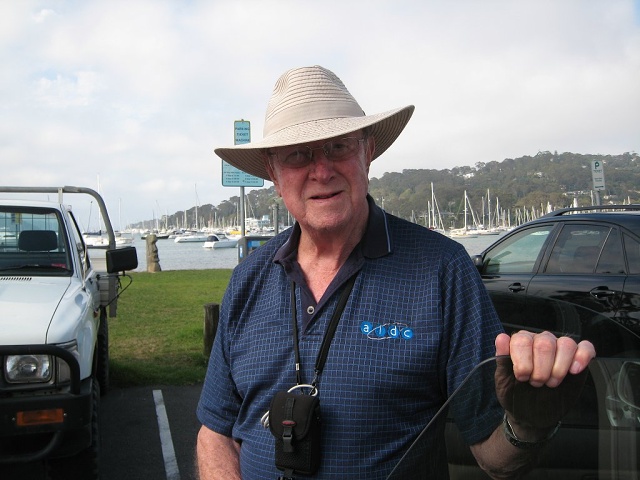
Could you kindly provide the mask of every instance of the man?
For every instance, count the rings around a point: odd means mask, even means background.
[[[474,265],[462,246],[439,234],[391,216],[376,206],[367,192],[369,165],[394,142],[413,114],[413,105],[367,117],[335,73],[317,66],[289,70],[277,82],[267,109],[263,141],[215,150],[220,157],[244,171],[271,181],[297,223],[246,258],[235,270],[223,301],[219,325],[197,414],[203,426],[198,435],[197,456],[201,479],[307,478],[292,467],[274,466],[274,448],[291,448],[291,436],[278,438],[261,421],[276,393],[310,383],[307,393],[319,397],[321,417],[321,462],[313,478],[385,478],[427,422],[475,365],[494,354],[511,356],[516,380],[535,386],[557,387],[567,375],[581,373],[596,354],[592,345],[548,334],[515,333],[511,338],[504,333]],[[527,467],[553,432],[556,425],[537,425],[520,420],[497,404],[483,408],[477,398],[454,407],[455,420],[481,466],[496,478],[507,478]],[[446,477],[446,459],[442,439],[434,437],[424,461],[433,479]],[[325,363],[317,359],[325,337],[331,338]],[[333,315],[338,318],[334,336],[326,334]],[[282,426],[295,429],[294,421],[285,416]],[[293,430],[293,451],[298,431]],[[509,396],[498,391],[501,401]],[[347,299],[341,308],[340,297]]]

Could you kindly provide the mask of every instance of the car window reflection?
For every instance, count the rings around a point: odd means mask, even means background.
[[[624,241],[625,251],[627,258],[628,265],[630,274],[640,274],[640,243],[635,239],[629,235],[624,234]]]
[[[593,273],[603,245],[608,236],[610,228],[601,226],[587,225],[565,225],[560,233],[551,253],[545,272],[550,273],[576,274],[583,273]]]
[[[588,370],[578,383],[566,386],[572,390],[572,406],[564,416],[558,433],[541,452],[540,461],[524,478],[531,479],[604,478],[638,478],[640,441],[640,361],[637,356],[632,358],[597,358],[592,361]],[[451,479],[487,478],[477,465],[474,458],[459,432],[451,415],[451,405],[457,396],[461,397],[471,395],[485,383],[493,379],[499,362],[508,362],[500,367],[511,365],[508,357],[499,357],[485,361],[475,369],[433,420],[425,428],[389,476],[390,480],[413,478],[430,478],[429,445],[441,424],[440,419],[448,415],[445,430],[449,474]],[[565,408],[563,392],[558,392],[557,408]],[[579,389],[576,400],[576,384]]]
[[[488,274],[532,273],[539,255],[553,227],[549,225],[544,226],[528,229],[507,239],[498,245],[485,256],[484,263],[483,273]]]

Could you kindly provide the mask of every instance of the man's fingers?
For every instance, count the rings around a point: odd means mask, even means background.
[[[528,382],[534,369],[533,356],[534,334],[526,331],[521,331],[512,334],[510,344],[510,353],[513,364],[515,378],[521,382]]]
[[[496,356],[510,355],[510,342],[511,340],[508,334],[500,333],[496,338],[495,342],[496,352]]]
[[[543,332],[533,337],[533,370],[530,375],[529,383],[535,387],[540,387],[546,384],[551,377],[555,363],[557,348],[557,338],[552,334],[548,332]]]
[[[526,382],[535,387],[546,385],[553,388],[558,386],[564,379],[568,373],[577,374],[583,371],[588,365],[591,359],[595,357],[595,349],[589,341],[583,341],[578,344],[569,337],[555,337],[551,332],[544,332],[536,334],[526,331],[515,332],[511,337],[505,334],[499,334],[495,341],[496,349],[496,355],[510,355],[513,365],[514,377],[521,382]]]
[[[568,337],[561,337],[556,340],[555,356],[549,377],[545,383],[548,386],[553,388],[558,386],[562,382],[569,371],[574,361],[574,356],[578,347],[574,340]]]
[[[574,355],[574,360],[570,367],[570,372],[573,374],[577,374],[582,372],[588,366],[590,361],[596,356],[595,346],[589,341],[584,340],[579,343],[575,354]]]

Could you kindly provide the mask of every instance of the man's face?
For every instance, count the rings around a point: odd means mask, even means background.
[[[300,225],[303,231],[327,234],[340,231],[346,227],[357,225],[366,220],[368,208],[366,198],[368,187],[368,173],[374,150],[374,137],[365,138],[361,130],[346,135],[316,142],[270,150],[266,160],[267,169],[278,193],[282,198],[287,208]]]

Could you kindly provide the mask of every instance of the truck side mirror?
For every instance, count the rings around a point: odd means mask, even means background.
[[[106,255],[107,273],[115,273],[130,270],[134,270],[138,265],[137,253],[135,247],[124,247],[119,249],[107,250]]]

